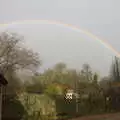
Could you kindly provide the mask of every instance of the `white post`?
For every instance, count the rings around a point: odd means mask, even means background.
[[[0,93],[1,91],[0,96],[0,120],[2,120],[2,86],[0,86],[0,90],[1,88]]]

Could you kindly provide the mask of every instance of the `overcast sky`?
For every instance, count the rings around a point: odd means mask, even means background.
[[[120,6],[120,0],[0,0],[0,23],[9,23],[13,21],[19,20],[32,20],[43,19],[61,21],[68,24],[72,24],[84,29],[89,30],[89,31],[110,43],[117,51],[120,51],[120,37],[119,33],[120,25],[119,20],[120,22],[120,15],[119,13],[120,9],[119,4]],[[26,43],[36,51],[39,52],[43,61],[43,65],[42,69],[46,68],[51,66],[57,62],[62,61],[66,62],[71,67],[79,69],[84,62],[89,62],[93,68],[99,72],[104,75],[108,72],[113,53],[107,49],[98,42],[93,40],[89,37],[75,31],[61,26],[41,24],[35,25],[28,24],[30,25],[18,25],[9,27],[10,30],[13,30],[25,36]]]

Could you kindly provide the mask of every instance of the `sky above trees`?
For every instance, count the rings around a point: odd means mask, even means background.
[[[33,1],[23,0],[18,0],[16,3],[16,0],[7,1],[7,0],[1,1],[0,8],[0,15],[1,13],[0,23],[9,23],[13,21],[19,20],[44,19],[61,21],[67,23],[73,24],[79,27],[90,31],[94,34],[104,39],[111,44],[119,51],[119,30],[120,26],[119,21],[120,17],[118,13],[119,9],[119,1],[109,0],[104,1],[104,0],[98,1],[94,0],[88,1],[90,0],[84,0],[80,1],[78,0],[74,1],[70,0],[64,1],[65,0],[55,1],[56,0],[48,1],[41,1],[37,0]],[[76,32],[63,27],[60,27],[52,25],[30,25],[24,26],[20,25],[16,25],[15,29],[25,36],[25,39],[30,46],[40,53],[43,60],[43,69],[54,65],[56,62],[63,61],[67,62],[71,67],[75,67],[79,68],[80,64],[84,62],[88,62],[96,69],[100,70],[102,74],[108,73],[108,65],[111,61],[111,53],[107,50],[100,44],[81,34],[76,33]],[[103,64],[104,68],[100,66]]]

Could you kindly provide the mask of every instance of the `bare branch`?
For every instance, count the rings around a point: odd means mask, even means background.
[[[22,46],[21,45],[21,40],[22,38],[18,35],[15,33],[8,34],[10,33],[6,32],[8,33],[3,32],[5,33],[1,33],[0,38],[0,49],[1,47],[0,52],[0,68],[1,72],[6,72],[8,69],[13,68],[16,70],[19,69],[29,69],[36,68],[40,65],[41,61],[39,59],[39,55],[31,50],[29,50],[25,48]]]

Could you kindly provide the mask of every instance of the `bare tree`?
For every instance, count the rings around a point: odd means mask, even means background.
[[[31,69],[36,68],[38,67],[40,63],[39,56],[38,54],[33,52],[33,51],[26,48],[22,45],[22,41],[23,37],[15,33],[4,32],[0,34],[0,70],[2,73],[6,73],[8,70],[12,68],[12,70],[16,71],[18,69]]]
[[[83,64],[83,67],[82,74],[86,75],[85,76],[87,81],[93,80],[92,79],[92,72],[89,64]]]

